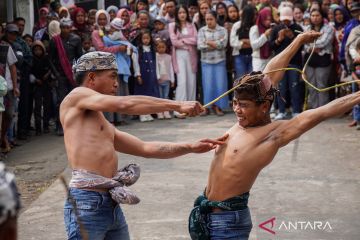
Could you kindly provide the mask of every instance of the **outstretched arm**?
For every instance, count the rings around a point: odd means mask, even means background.
[[[101,94],[88,88],[83,87],[79,87],[73,90],[67,97],[63,103],[69,103],[68,99],[71,98],[72,105],[80,109],[107,112],[117,112],[132,115],[138,115],[149,114],[167,111],[177,111],[181,113],[185,113],[189,116],[195,116],[199,114],[203,111],[203,107],[197,102],[179,102],[170,100],[144,96],[114,96]]]
[[[118,131],[120,130],[115,130],[114,147],[116,151],[128,154],[133,155],[139,156],[147,158],[157,158],[164,159],[177,157],[183,155],[190,153],[204,153],[216,148],[217,145],[222,145],[228,136],[229,135],[225,135],[217,139],[204,139],[194,143],[181,143],[159,142],[145,142],[141,140],[136,137],[124,132]]]
[[[296,117],[290,120],[286,121],[279,122],[277,127],[271,132],[269,136],[269,140],[275,141],[278,147],[284,146],[321,122],[329,118],[341,115],[348,111],[355,105],[360,103],[360,91],[337,99],[323,106],[316,109],[308,110],[300,114]]]
[[[301,47],[304,44],[312,42],[316,39],[322,34],[314,31],[310,31],[298,35],[290,45],[279,54],[274,57],[270,61],[266,66],[264,70],[265,73],[274,70],[287,67],[289,63],[294,56]],[[273,87],[274,85],[275,87],[282,78],[284,73],[284,71],[279,71],[279,72],[268,74],[272,82]]]

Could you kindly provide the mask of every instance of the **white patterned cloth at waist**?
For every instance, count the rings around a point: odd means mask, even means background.
[[[136,204],[140,202],[140,200],[129,188],[125,187],[133,184],[139,179],[140,175],[140,169],[139,165],[135,164],[130,164],[125,167],[117,171],[117,172],[113,178],[109,178],[101,176],[83,169],[74,169],[72,172],[72,178],[68,186],[72,188],[85,189],[97,189],[101,188],[105,189],[109,189],[109,192],[113,200],[120,204]]]

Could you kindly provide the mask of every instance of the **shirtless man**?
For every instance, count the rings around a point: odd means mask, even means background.
[[[76,204],[80,221],[84,227],[88,239],[118,239],[125,240],[129,239],[128,228],[119,203],[137,204],[140,200],[126,186],[133,184],[139,177],[139,166],[132,164],[123,169],[118,171],[118,162],[116,151],[128,154],[150,158],[171,158],[190,153],[201,153],[213,150],[218,144],[223,144],[226,137],[214,140],[206,139],[193,143],[144,142],[134,136],[118,130],[104,118],[103,112],[117,112],[132,115],[148,114],[167,111],[177,111],[192,116],[198,115],[204,110],[198,102],[179,102],[142,96],[114,96],[118,85],[118,76],[115,58],[111,53],[93,52],[82,56],[73,67],[74,75],[76,80],[80,86],[68,94],[61,104],[60,109],[60,120],[64,130],[65,147],[70,165],[73,170],[72,178],[70,182],[70,194]],[[71,199],[67,199],[64,209],[64,218],[68,239],[80,239],[85,238],[84,233],[80,233],[80,229],[77,217],[74,211]]]
[[[196,199],[195,206],[190,215],[189,230],[192,239],[237,239],[248,239],[252,226],[250,212],[247,206],[249,193],[260,171],[272,161],[280,147],[284,146],[321,122],[329,118],[340,115],[348,111],[355,105],[360,103],[360,92],[355,93],[335,100],[324,106],[304,112],[289,120],[271,122],[269,111],[276,91],[273,87],[282,79],[282,71],[268,75],[246,76],[234,83],[234,87],[240,82],[245,84],[236,89],[234,93],[233,108],[238,122],[226,132],[230,135],[224,144],[217,147],[210,169],[207,186],[204,194]],[[314,41],[320,34],[313,32],[308,32],[299,35],[285,50],[271,60],[267,65],[264,72],[286,67],[293,56],[302,45]]]

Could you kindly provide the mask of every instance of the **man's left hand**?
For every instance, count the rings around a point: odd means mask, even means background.
[[[186,115],[191,117],[199,115],[202,112],[206,110],[204,108],[199,102],[195,101],[183,101],[185,102],[181,102],[180,107],[178,111],[180,113],[186,114]]]
[[[226,134],[221,137],[216,139],[203,139],[191,145],[192,152],[195,153],[204,153],[210,151],[214,149],[219,145],[221,145],[225,144],[226,139],[228,138],[229,134]]]

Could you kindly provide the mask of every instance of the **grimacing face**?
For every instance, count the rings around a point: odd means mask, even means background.
[[[243,99],[233,98],[233,110],[237,118],[238,122],[240,126],[245,128],[248,127],[256,126],[263,122],[265,117],[267,117],[268,111],[267,102],[262,103],[258,105],[254,102],[256,101],[247,100]]]

